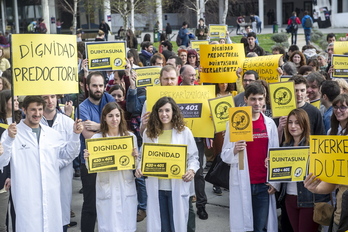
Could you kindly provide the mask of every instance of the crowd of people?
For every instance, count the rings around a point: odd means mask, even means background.
[[[296,107],[290,113],[279,118],[273,118],[270,106],[268,84],[259,78],[259,74],[253,70],[237,70],[237,83],[214,83],[217,97],[232,97],[236,107],[250,106],[252,111],[253,142],[241,141],[231,142],[228,122],[225,131],[215,134],[213,138],[195,137],[189,128],[185,126],[185,121],[178,105],[173,98],[167,96],[159,98],[150,109],[146,104],[146,87],[137,87],[137,75],[133,68],[157,66],[161,68],[159,78],[161,86],[194,86],[199,84],[200,62],[199,51],[190,48],[190,35],[203,40],[209,39],[204,19],[200,19],[194,35],[187,30],[188,24],[184,22],[179,32],[182,42],[176,52],[166,35],[161,36],[158,50],[154,47],[149,34],[145,35],[139,49],[137,40],[131,30],[125,30],[127,37],[127,63],[124,70],[102,71],[88,71],[84,42],[78,41],[78,63],[80,92],[76,94],[32,96],[11,96],[12,81],[9,61],[2,57],[4,51],[0,48],[0,68],[2,72],[0,79],[0,131],[1,135],[0,158],[0,213],[0,232],[6,231],[7,208],[11,207],[12,229],[19,231],[65,231],[72,226],[71,217],[72,177],[81,177],[83,200],[80,227],[82,232],[94,232],[97,223],[98,231],[136,231],[138,222],[147,219],[147,231],[195,231],[196,213],[201,221],[210,218],[206,208],[207,198],[203,170],[210,167],[215,159],[219,157],[230,166],[229,198],[230,202],[230,231],[296,231],[317,232],[321,225],[313,220],[314,203],[333,201],[336,206],[330,228],[333,232],[347,230],[347,209],[346,204],[348,186],[323,182],[311,173],[303,182],[267,183],[267,162],[268,148],[309,146],[309,135],[348,135],[348,85],[345,79],[330,79],[334,68],[331,63],[334,52],[335,35],[331,33],[327,35],[328,46],[326,51],[319,53],[313,45],[307,44],[300,49],[296,44],[296,35],[288,51],[278,45],[272,48],[272,54],[282,54],[276,74],[289,76],[295,87]],[[89,173],[87,165],[90,153],[86,147],[86,139],[131,136],[133,140],[132,155],[136,162],[136,170],[112,171]],[[156,177],[145,177],[141,168],[143,143],[182,144],[187,146],[186,170],[180,179],[167,179]],[[244,40],[246,57],[265,56],[267,52],[258,44],[256,33],[248,26]],[[104,20],[100,25],[100,30],[95,41],[105,41],[110,30]],[[252,23],[257,31],[261,33],[261,23],[258,15],[253,15]],[[228,33],[225,39],[211,40],[210,44],[232,43]],[[212,191],[219,196],[223,194],[220,186],[214,185]],[[280,227],[278,226],[277,207],[281,209]],[[239,152],[244,152],[243,160],[239,160]],[[295,17],[290,23],[299,22]],[[242,161],[244,169],[239,169]]]

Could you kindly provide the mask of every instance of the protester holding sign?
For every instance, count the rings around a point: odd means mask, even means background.
[[[237,127],[247,128],[252,122],[253,132],[253,142],[248,142],[241,140],[235,142],[231,142],[230,131],[230,125],[226,124],[226,131],[223,145],[221,155],[222,160],[231,165],[230,172],[230,225],[231,231],[267,231],[277,231],[278,227],[274,194],[275,188],[266,182],[267,170],[263,163],[267,156],[268,148],[273,147],[279,147],[277,128],[273,120],[263,114],[262,109],[265,102],[265,88],[259,83],[251,83],[246,87],[244,99],[247,105],[252,107],[252,117],[247,117],[246,115],[232,126]],[[244,152],[244,156],[243,163],[239,163],[239,152]],[[241,171],[241,166],[245,167]],[[277,188],[277,184],[273,184]]]
[[[169,97],[161,97],[155,104],[152,109],[147,127],[143,135],[143,139],[144,143],[179,144],[187,144],[187,165],[186,172],[181,179],[159,179],[156,177],[149,177],[146,181],[146,187],[148,196],[147,213],[148,218],[147,223],[147,231],[187,231],[187,227],[189,212],[189,197],[193,195],[193,180],[196,172],[199,168],[198,156],[198,152],[192,132],[184,125],[183,117],[179,108],[173,99]],[[143,176],[139,164],[136,173],[137,177]]]
[[[280,199],[285,198],[285,203],[287,214],[290,220],[291,225],[294,231],[317,232],[319,225],[313,221],[313,208],[315,202],[326,202],[330,199],[328,195],[318,195],[312,193],[305,188],[303,182],[294,182],[282,183],[282,189]],[[287,125],[285,128],[285,139],[284,146],[288,147],[295,146],[293,147],[302,146],[308,146],[309,144],[310,127],[308,115],[303,109],[299,108],[291,111],[287,118]]]
[[[136,192],[135,179],[132,170],[122,170],[118,171],[98,172],[96,180],[96,203],[98,223],[98,231],[136,231],[137,203],[138,205]],[[103,107],[100,123],[100,133],[94,134],[91,139],[107,137],[133,136],[133,147],[134,147],[132,155],[136,158],[138,156],[137,147],[137,140],[134,134],[128,131],[127,130],[127,123],[124,117],[124,112],[116,102],[110,102]],[[89,158],[89,152],[85,148],[84,153],[84,159]]]

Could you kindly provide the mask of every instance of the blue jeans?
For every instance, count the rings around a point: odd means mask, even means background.
[[[253,217],[254,228],[254,232],[258,232],[267,231],[266,229],[268,220],[269,200],[268,188],[269,188],[266,184],[262,183],[260,184],[251,184],[252,201]]]
[[[172,193],[172,191],[169,191],[159,190],[159,204],[160,208],[161,224],[161,232],[173,232],[175,231],[174,227],[173,214]]]
[[[295,31],[291,32],[291,37],[292,45],[296,45],[297,41],[297,34],[298,30],[293,30]]]
[[[307,29],[304,29],[305,38],[306,44],[307,45],[311,44],[310,43],[311,29],[311,28]]]
[[[143,176],[139,178],[136,178],[135,180],[137,193],[138,201],[138,209],[140,209],[146,211],[147,205],[147,194],[146,190],[145,177]]]

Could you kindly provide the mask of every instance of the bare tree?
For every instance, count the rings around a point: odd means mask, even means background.
[[[198,22],[201,17],[201,11],[205,8],[205,4],[210,0],[199,1],[201,0],[186,0],[184,4],[187,8],[196,12],[197,22]],[[228,0],[224,0],[226,1]]]
[[[222,17],[222,24],[226,25],[224,24],[226,24],[226,20],[228,12],[228,4],[229,0],[224,0],[224,9]]]
[[[67,0],[58,0],[57,5],[63,9],[65,11],[72,14],[73,16],[72,29],[73,27],[72,34],[76,34],[77,22],[77,16],[78,4],[84,0],[73,0],[73,4],[72,4]]]

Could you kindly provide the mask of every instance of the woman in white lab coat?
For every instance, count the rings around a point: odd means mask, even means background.
[[[97,176],[96,183],[96,203],[98,223],[98,232],[132,232],[136,231],[137,205],[137,198],[135,180],[132,170],[125,170],[121,171],[98,172]],[[116,102],[110,102],[104,106],[100,122],[100,133],[95,134],[92,138],[127,136],[133,136],[133,156],[137,157],[137,140],[134,134],[128,131],[127,130],[127,124],[124,116],[124,112]],[[88,150],[85,149],[84,156],[86,159],[89,155]]]
[[[187,165],[186,172],[181,179],[160,179],[156,177],[149,177],[146,181],[146,187],[148,196],[147,209],[147,231],[156,232],[164,231],[168,232],[181,231],[186,231],[189,211],[189,198],[192,194],[193,190],[193,181],[195,173],[199,168],[198,151],[192,133],[184,124],[183,117],[177,105],[173,99],[169,97],[161,97],[155,104],[152,109],[149,120],[147,124],[147,128],[144,132],[143,139],[143,143],[182,144],[187,145]],[[135,174],[138,177],[142,176],[139,164]]]

